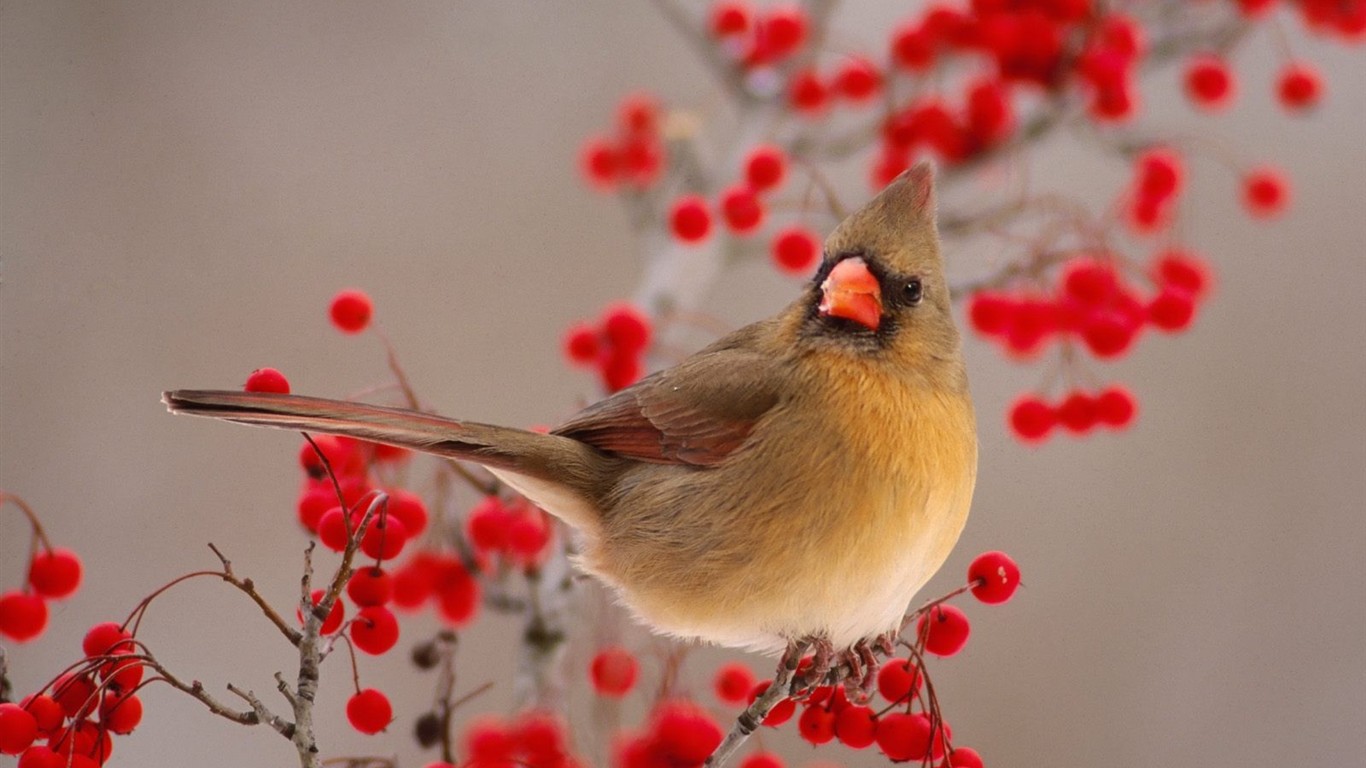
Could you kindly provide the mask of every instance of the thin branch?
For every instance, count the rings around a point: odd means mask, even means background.
[[[255,716],[259,722],[269,725],[286,738],[291,740],[295,733],[295,726],[274,713],[250,690],[245,691],[232,684],[227,685],[228,690],[244,700],[250,705]]]
[[[264,598],[255,588],[252,579],[239,579],[233,572],[231,562],[212,542],[207,545],[219,559],[223,567],[222,579],[232,585],[252,599],[261,609],[264,614],[289,641],[293,646],[297,647],[301,641],[302,635],[299,631],[288,625],[279,614]]]

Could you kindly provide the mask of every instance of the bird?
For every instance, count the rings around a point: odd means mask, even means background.
[[[419,411],[283,394],[204,390],[169,391],[162,397],[170,411],[254,425],[344,435],[478,464],[576,531],[576,567],[605,583],[637,619],[660,634],[775,655],[815,646],[824,660],[838,654],[857,667],[869,644],[894,638],[916,592],[943,565],[966,523],[976,479],[978,451],[974,413],[937,232],[933,168],[922,162],[908,169],[835,227],[824,242],[820,267],[796,299],[777,314],[733,331],[678,363],[594,403],[546,433],[451,419]]]

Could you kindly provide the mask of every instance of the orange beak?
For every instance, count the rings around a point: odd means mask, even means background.
[[[845,259],[837,263],[821,286],[823,297],[818,309],[824,315],[851,320],[875,331],[879,328],[882,309],[879,283],[868,269],[862,258],[854,257]]]

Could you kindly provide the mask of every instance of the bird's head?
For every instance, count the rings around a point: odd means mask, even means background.
[[[858,352],[905,359],[914,365],[922,356],[957,357],[959,344],[936,231],[933,171],[925,161],[902,173],[871,201],[845,219],[826,240],[822,265],[808,290],[802,335],[814,341],[834,343]]]

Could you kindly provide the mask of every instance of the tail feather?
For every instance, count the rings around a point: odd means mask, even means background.
[[[530,487],[519,479],[534,478],[536,488],[567,490],[591,509],[616,468],[616,462],[577,440],[507,427],[460,421],[405,409],[302,396],[225,390],[176,390],[163,393],[163,401],[172,413],[207,417],[256,426],[341,435],[484,465],[525,493]],[[596,524],[585,511],[554,508],[541,504],[581,529]],[[551,506],[562,507],[567,505],[551,502]]]

